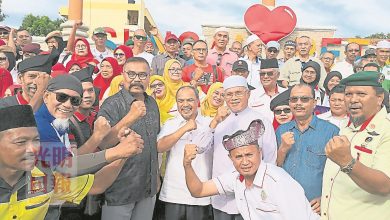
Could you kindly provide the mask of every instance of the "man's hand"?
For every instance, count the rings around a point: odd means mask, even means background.
[[[189,119],[185,125],[182,127],[184,128],[186,132],[191,132],[189,131],[195,130],[197,129],[197,125],[195,120],[193,119]]]
[[[294,133],[292,132],[287,132],[281,135],[281,145],[280,147],[286,152],[288,152],[290,150],[292,146],[295,142],[294,137]]]
[[[123,159],[132,156],[142,153],[142,149],[144,148],[144,142],[141,137],[140,135],[128,128],[123,128],[119,131],[118,138],[120,139],[120,143],[115,147],[119,157]]]
[[[348,165],[353,158],[351,154],[350,143],[350,142],[346,136],[335,136],[326,144],[325,148],[325,152],[328,158],[334,162],[341,167],[344,167]]]
[[[137,120],[146,115],[146,107],[144,102],[142,101],[135,101],[133,102],[132,102],[128,116],[133,117]]]
[[[156,36],[158,33],[158,29],[156,27],[152,27],[150,31],[149,30],[150,34],[153,34],[151,35]]]
[[[311,201],[310,200],[310,204],[311,206],[313,211],[320,215],[321,213],[320,204],[321,206],[321,197],[317,197],[319,198],[316,198]]]
[[[217,113],[215,117],[215,121],[216,119],[218,123],[220,123],[226,119],[231,113],[230,109],[226,106],[220,106],[217,111]]]
[[[184,167],[192,165],[191,164],[192,160],[196,158],[197,150],[197,146],[194,144],[187,144],[185,145],[184,154],[183,163]]]
[[[40,72],[35,80],[35,81],[37,88],[36,87],[37,92],[44,92],[47,88],[48,82],[50,79],[50,78],[49,74],[42,72]]]
[[[194,73],[193,80],[197,81],[203,76],[204,72],[202,68],[198,67],[194,70]]]
[[[81,27],[83,24],[84,23],[80,20],[78,20],[74,22],[73,27],[77,29]]]
[[[106,119],[105,117],[101,116],[100,115],[94,123],[94,131],[93,135],[97,135],[95,136],[102,140],[103,140],[103,138],[109,134],[111,130],[111,127],[109,123]]]

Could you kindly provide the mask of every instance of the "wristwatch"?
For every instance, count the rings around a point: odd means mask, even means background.
[[[352,171],[353,167],[356,163],[356,159],[354,157],[346,166],[341,168],[340,170],[345,173],[348,174],[350,174]]]

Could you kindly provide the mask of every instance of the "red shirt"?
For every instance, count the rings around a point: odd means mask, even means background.
[[[219,67],[216,67],[216,75],[213,71],[213,67],[209,63],[207,67],[201,68],[204,72],[203,76],[198,80],[198,84],[201,88],[204,93],[207,94],[207,92],[210,86],[215,82],[223,82],[224,78],[223,73]],[[183,68],[182,78],[184,82],[190,82],[194,76],[194,72],[196,68],[199,68],[194,64],[190,65]]]

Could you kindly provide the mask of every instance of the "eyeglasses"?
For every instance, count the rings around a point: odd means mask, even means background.
[[[272,77],[274,75],[274,71],[270,71],[268,72],[260,72],[260,76],[264,77],[266,75],[270,77]]]
[[[216,65],[219,66],[221,65],[222,58],[222,54],[218,54],[217,60],[216,61]]]
[[[181,72],[182,70],[182,68],[170,68],[172,69],[168,69],[168,71],[176,73],[174,72]]]
[[[115,52],[114,57],[122,57],[126,55],[123,53],[116,53]]]
[[[266,50],[270,53],[276,53],[279,51],[275,48],[269,48]]]
[[[134,35],[134,36],[137,40],[146,41],[147,39],[147,37],[145,36],[138,35]]]
[[[128,76],[130,79],[134,79],[138,76],[139,79],[144,80],[147,78],[148,74],[148,73],[143,72],[137,73],[133,71],[127,71],[129,72],[125,72]]]
[[[239,98],[243,97],[245,95],[246,91],[235,91],[237,92],[232,93],[234,92],[229,92],[225,94],[225,99],[230,99],[234,97],[232,96],[235,96]]]
[[[158,84],[153,84],[149,87],[152,89],[154,89],[158,87],[162,88],[164,85],[163,83],[156,83]]]
[[[65,103],[66,102],[70,99],[70,103],[74,106],[79,106],[81,104],[82,100],[82,98],[78,96],[71,96],[64,93],[56,92],[51,92],[55,94],[56,94],[56,100],[61,103]]]
[[[292,96],[294,97],[290,97],[289,100],[292,103],[297,103],[299,99],[300,100],[302,101],[300,102],[307,103],[311,100],[314,98],[313,97],[307,96]]]
[[[74,47],[77,49],[85,49],[88,47],[85,45],[78,45]]]
[[[7,61],[7,57],[0,57],[0,62],[6,62]]]
[[[1,35],[9,35],[9,32],[5,31],[1,31],[0,34]]]
[[[279,115],[283,112],[287,114],[290,113],[291,113],[291,109],[289,108],[284,108],[286,109],[282,109],[274,110],[275,115]]]
[[[207,48],[194,48],[193,50],[199,53],[203,52],[207,52]]]

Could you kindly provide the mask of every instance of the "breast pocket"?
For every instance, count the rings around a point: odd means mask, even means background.
[[[259,213],[267,214],[272,213],[280,213],[280,210],[278,206],[274,204],[266,202],[259,202],[256,206],[256,211]]]
[[[306,151],[305,160],[305,164],[310,167],[316,169],[323,169],[325,164],[326,158],[326,156],[323,148],[321,148],[314,146],[307,146]]]

